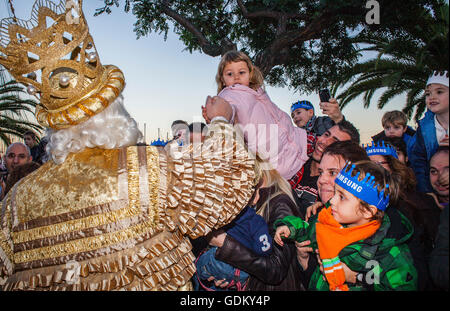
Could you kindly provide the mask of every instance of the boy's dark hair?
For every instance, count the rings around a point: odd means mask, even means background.
[[[364,148],[355,142],[351,140],[345,141],[337,141],[326,147],[323,153],[324,156],[326,154],[331,155],[342,156],[345,161],[357,162],[364,160],[370,160]]]
[[[385,113],[382,118],[382,126],[385,127],[387,123],[389,123],[399,125],[405,127],[407,126],[407,121],[408,121],[407,117],[403,112],[398,110],[393,110],[395,111],[390,111]]]
[[[174,122],[173,120],[171,127],[173,127],[175,125],[179,124],[183,124],[187,126],[188,126],[188,123],[186,121],[182,120],[175,120]]]
[[[31,136],[35,141],[36,139],[37,138],[35,133],[32,131],[26,131],[23,135],[22,137],[29,136]]]
[[[371,161],[361,161],[354,163],[355,167],[353,170],[360,173],[358,180],[363,180],[368,172],[374,178],[374,182],[378,185],[378,191],[384,190],[390,196],[389,201],[390,206],[396,203],[398,199],[400,192],[399,184],[398,179],[392,178],[391,174],[381,166]],[[376,209],[378,210],[373,216],[371,220],[376,220],[381,221],[384,216],[384,211]],[[360,201],[362,210],[371,210],[369,204],[361,200]],[[386,188],[386,184],[390,184],[388,188]],[[356,173],[352,173],[352,176],[356,175]]]
[[[355,143],[360,144],[360,135],[358,129],[350,122],[344,119],[338,123],[337,124],[340,130],[350,135],[352,141],[357,142]]]
[[[201,122],[194,122],[190,124],[189,124],[188,128],[190,133],[203,133],[204,129],[208,126],[205,123]]]
[[[407,146],[405,142],[402,137],[387,137],[383,139],[386,143],[390,144],[394,147],[398,149],[400,151],[406,156],[407,156]]]

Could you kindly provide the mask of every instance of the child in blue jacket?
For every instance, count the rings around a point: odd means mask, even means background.
[[[229,235],[256,254],[262,256],[271,254],[272,249],[272,238],[268,230],[268,225],[262,216],[258,215],[252,205],[248,205],[236,218],[232,223],[222,228]],[[217,280],[223,280],[231,285],[237,285],[237,290],[245,289],[245,284],[249,276],[245,271],[241,271],[230,265],[215,258],[217,247],[211,247],[200,255],[196,262],[197,275],[198,281],[202,284],[202,280],[207,280],[213,277]],[[255,191],[255,194],[250,204],[255,205],[259,199],[259,189],[262,183],[260,183]],[[208,288],[204,285],[207,290],[221,290],[215,287]]]
[[[410,164],[416,176],[417,182],[417,191],[427,193],[433,192],[429,179],[429,161],[440,145],[448,145],[449,141],[448,135],[449,123],[449,101],[448,97],[449,89],[449,80],[448,71],[442,72],[434,72],[432,76],[428,79],[425,91],[427,111],[423,119],[420,119],[418,128],[414,137],[414,143],[409,147],[408,154]]]

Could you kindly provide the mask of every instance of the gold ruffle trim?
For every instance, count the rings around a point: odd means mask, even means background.
[[[161,218],[170,230],[180,229],[183,234],[187,234],[194,239],[205,235],[214,229],[218,229],[232,220],[248,202],[253,192],[253,186],[255,159],[250,155],[243,142],[242,137],[237,134],[231,125],[223,123],[210,125],[209,134],[210,139],[206,139],[203,144],[182,150],[180,156],[176,159],[167,157],[167,189],[166,198],[162,197],[160,201],[161,209]]]
[[[191,252],[190,242],[179,234],[171,234],[163,232],[155,237],[126,250],[108,255],[79,262],[68,262],[67,264],[17,272],[9,278],[4,286],[4,290],[80,290],[84,291],[131,290],[176,290],[185,285],[195,272],[194,258]]]

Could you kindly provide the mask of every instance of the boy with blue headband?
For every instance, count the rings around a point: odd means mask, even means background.
[[[314,107],[310,101],[306,100],[301,100],[294,102],[291,106],[291,117],[293,121],[298,127],[302,128],[315,135],[320,136],[333,126],[341,121],[345,119],[340,110],[339,106],[337,102],[334,98],[331,98],[329,102],[321,102],[320,107],[326,116],[316,116],[315,113]]]
[[[282,238],[292,239],[299,242],[310,240],[312,248],[319,252],[319,263],[323,264],[323,269],[326,279],[323,278],[319,266],[315,265],[312,255],[299,262],[306,275],[311,274],[308,287],[311,290],[417,290],[417,272],[413,264],[413,260],[406,242],[411,236],[413,232],[411,223],[401,214],[401,222],[394,223],[404,227],[399,230],[384,212],[389,205],[397,200],[399,186],[395,180],[390,178],[387,172],[377,165],[369,161],[361,161],[354,164],[348,163],[337,176],[335,183],[335,194],[328,204],[317,216],[313,216],[308,223],[296,217],[288,216],[275,222],[276,232],[274,240],[279,244],[283,244]]]
[[[390,171],[388,159],[386,157],[390,156],[398,160],[398,155],[396,149],[390,144],[383,141],[377,142],[372,142],[372,144],[364,147],[368,156],[369,156],[370,160],[382,166],[389,171]]]

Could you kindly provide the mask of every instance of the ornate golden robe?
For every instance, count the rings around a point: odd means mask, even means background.
[[[64,163],[57,165],[51,161],[17,183],[1,203],[0,262],[0,285],[3,290],[176,290],[187,286],[195,271],[194,258],[188,236],[195,238],[206,234],[230,222],[245,206],[252,195],[255,176],[255,159],[248,152],[240,136],[236,136],[231,126],[224,123],[212,124],[208,137],[203,144],[185,149],[173,154],[160,147],[136,146],[113,150],[87,149],[80,153],[70,154]]]

